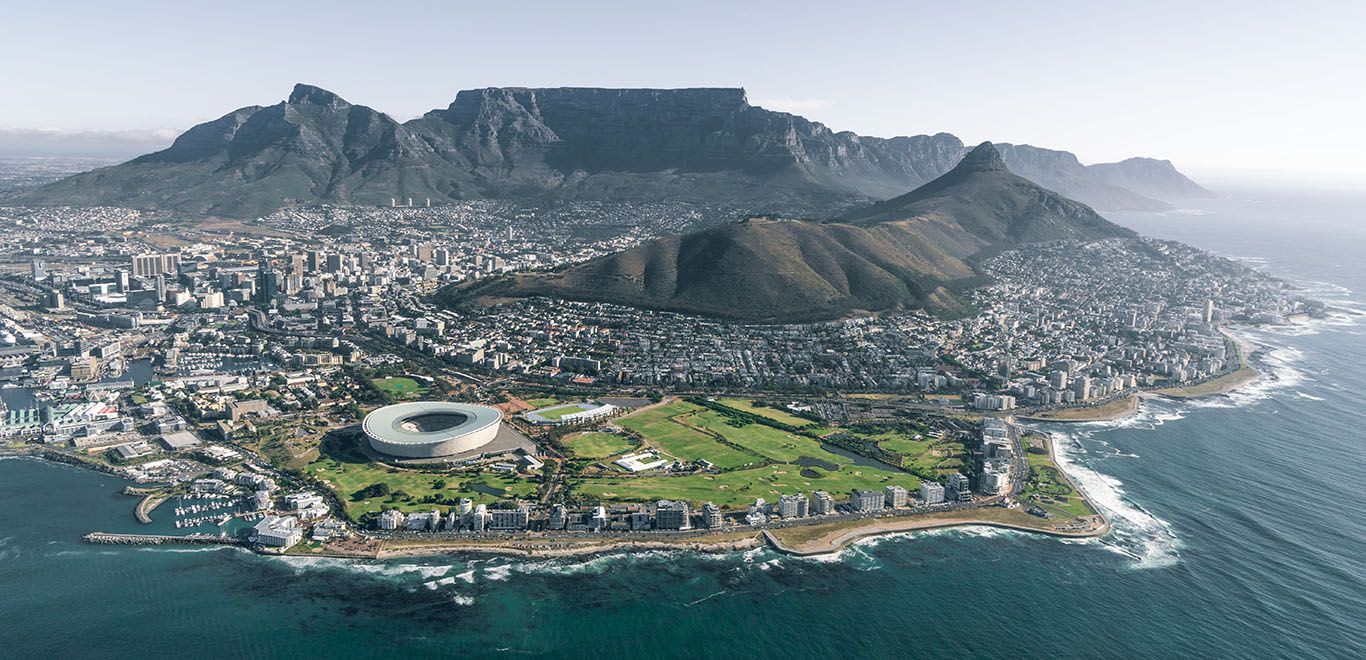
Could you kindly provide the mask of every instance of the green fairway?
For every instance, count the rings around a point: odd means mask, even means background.
[[[562,440],[574,456],[582,458],[601,459],[623,453],[636,447],[635,443],[629,438],[619,435],[597,432],[572,433]]]
[[[411,398],[419,396],[426,392],[427,388],[414,379],[405,377],[374,378],[372,381],[376,388],[395,398]]]
[[[804,457],[814,458],[838,465],[851,462],[850,460],[825,451],[817,440],[786,432],[776,428],[756,423],[734,426],[729,418],[713,410],[702,410],[681,420],[690,425],[719,435],[729,442],[740,446],[754,453],[779,462],[791,462]]]
[[[799,417],[781,409],[755,405],[751,400],[729,397],[717,398],[717,403],[733,409],[763,417],[787,425],[795,427],[804,427],[814,425],[816,422]]]
[[[861,466],[846,465],[833,472],[807,467],[805,475],[799,466],[783,464],[711,475],[589,478],[579,480],[576,485],[576,492],[589,498],[620,502],[640,502],[661,499],[683,499],[698,507],[709,500],[724,508],[734,509],[741,508],[760,497],[772,502],[780,495],[801,492],[809,494],[816,490],[825,490],[838,499],[846,499],[853,488],[881,489],[888,485],[898,484],[912,491],[919,489],[919,480],[912,475]]]
[[[687,425],[685,418],[705,409],[683,401],[675,401],[666,405],[642,411],[619,419],[618,423],[623,427],[640,434],[648,444],[659,448],[662,452],[680,460],[691,461],[705,459],[723,469],[763,462],[762,457],[726,446],[710,436]]]
[[[443,501],[465,497],[488,504],[515,497],[529,498],[536,492],[537,484],[512,476],[487,473],[455,472],[444,470],[400,469],[372,462],[353,445],[337,438],[327,438],[320,448],[320,457],[303,468],[309,475],[328,484],[354,517],[390,508],[396,508],[403,511],[429,511],[434,507],[446,509],[452,505],[444,503],[422,502],[425,497],[434,496]],[[389,485],[391,495],[359,499],[354,496],[357,492],[377,482]],[[408,498],[394,498],[398,490],[406,493]],[[507,491],[503,496],[493,494],[495,490]]]

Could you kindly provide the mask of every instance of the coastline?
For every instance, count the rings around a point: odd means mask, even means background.
[[[1264,374],[1255,367],[1252,358],[1257,348],[1254,343],[1224,327],[1219,331],[1236,345],[1238,368],[1203,382],[1187,386],[1168,387],[1137,392],[1122,398],[1088,407],[1072,408],[1017,416],[1021,420],[1035,422],[1060,423],[1080,423],[1117,421],[1139,414],[1143,401],[1152,398],[1163,398],[1175,400],[1185,400],[1226,395],[1262,378]]]
[[[1016,509],[990,506],[968,511],[943,511],[904,516],[846,520],[781,528],[733,529],[711,534],[692,535],[674,540],[611,539],[586,539],[582,542],[531,537],[488,540],[439,540],[408,542],[372,539],[367,543],[333,544],[290,552],[283,555],[379,560],[471,554],[534,558],[584,558],[611,553],[632,551],[681,550],[710,553],[738,552],[766,546],[788,555],[808,557],[836,554],[864,539],[893,534],[961,527],[989,527],[1066,538],[1102,537],[1111,530],[1111,522],[1061,468],[1059,472],[1097,513],[1088,528],[1057,528],[1036,517]],[[1236,344],[1240,368],[1197,385],[1139,392],[1095,406],[1064,411],[1068,415],[1020,415],[1022,421],[1057,423],[1109,422],[1121,420],[1141,412],[1142,401],[1150,398],[1189,399],[1227,394],[1261,378],[1262,373],[1249,364],[1256,346],[1243,338],[1225,330],[1221,331]],[[100,471],[98,466],[47,452],[11,452]],[[134,515],[143,514],[152,497],[141,498]],[[1052,459],[1056,448],[1049,442],[1049,452]],[[278,555],[282,553],[252,550],[261,554]]]

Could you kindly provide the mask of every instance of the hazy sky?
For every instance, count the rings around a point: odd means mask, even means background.
[[[670,2],[423,2],[244,2],[18,1],[0,11],[0,151],[26,137],[63,137],[78,131],[117,131],[120,140],[159,139],[243,105],[276,103],[300,80],[315,84],[404,120],[449,103],[458,89],[488,86],[744,86],[754,104],[796,112],[838,129],[880,136],[948,131],[972,142],[988,139],[1068,149],[1089,163],[1140,155],[1168,158],[1187,171],[1244,169],[1308,174],[1323,172],[1366,180],[1366,1],[1316,2],[1017,2]]]

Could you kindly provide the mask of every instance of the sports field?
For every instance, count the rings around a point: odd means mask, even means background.
[[[731,397],[717,398],[717,403],[736,410],[764,417],[783,424],[799,428],[814,425],[816,422],[799,417],[781,409],[755,405],[754,401]]]
[[[427,391],[426,387],[413,378],[399,376],[401,377],[394,377],[374,378],[372,382],[376,388],[395,398],[410,398],[422,395]]]
[[[567,415],[594,409],[597,405],[586,403],[572,403],[534,410],[531,414],[552,422],[558,421]]]
[[[629,438],[619,435],[591,431],[571,434],[564,438],[563,442],[575,457],[594,459],[602,459],[623,453],[636,447],[635,443]]]

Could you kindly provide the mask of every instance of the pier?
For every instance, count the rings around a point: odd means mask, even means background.
[[[94,544],[127,545],[227,545],[245,546],[249,544],[245,541],[239,538],[204,534],[174,535],[132,534],[97,532],[91,532],[82,537],[83,541]]]

